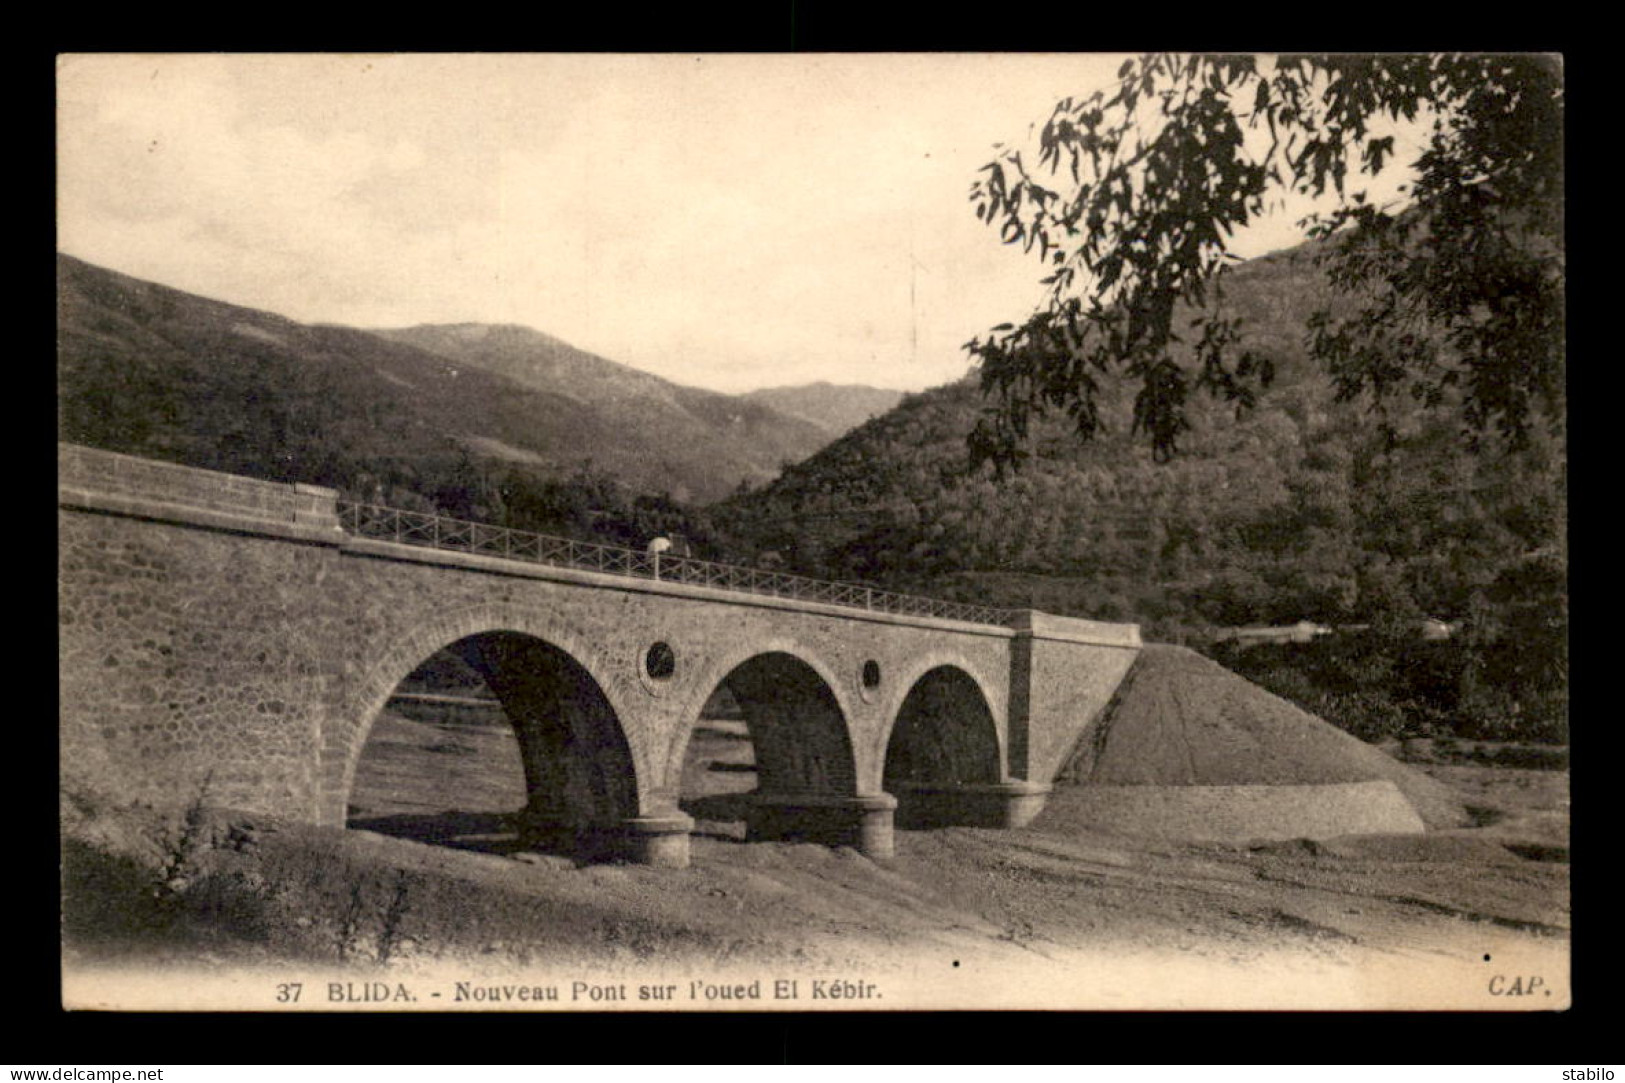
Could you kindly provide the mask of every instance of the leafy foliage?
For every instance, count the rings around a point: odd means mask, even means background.
[[[1022,324],[1003,324],[966,344],[995,403],[969,437],[972,453],[1002,470],[1025,462],[1034,418],[1057,411],[1085,441],[1102,431],[1105,390],[1120,377],[1134,388],[1131,429],[1167,460],[1188,432],[1191,392],[1204,391],[1243,412],[1273,377],[1272,359],[1244,347],[1241,321],[1228,304],[1231,235],[1291,196],[1336,195],[1336,208],[1302,223],[1329,243],[1319,252],[1333,286],[1350,296],[1340,312],[1329,305],[1307,319],[1309,355],[1331,371],[1339,398],[1384,405],[1401,389],[1427,408],[1455,410],[1470,432],[1494,431],[1521,445],[1538,417],[1560,421],[1563,355],[1562,82],[1558,60],[1545,56],[1282,56],[1270,62],[1251,57],[1150,55],[1126,61],[1111,89],[1058,103],[1039,135],[1036,165],[1013,146],[982,168],[970,194],[978,216],[1043,261],[1045,302]],[[1398,124],[1431,125],[1405,209],[1375,206],[1355,184],[1391,168]]]
[[[1467,636],[1452,641],[1427,641],[1376,629],[1360,634],[1327,636],[1307,643],[1239,647],[1233,640],[1214,645],[1210,653],[1225,666],[1366,740],[1439,736],[1562,744],[1569,738],[1566,686],[1566,662],[1561,635],[1535,641],[1537,661],[1522,657],[1530,642],[1469,624]],[[1542,605],[1563,607],[1549,592],[1538,599]]]

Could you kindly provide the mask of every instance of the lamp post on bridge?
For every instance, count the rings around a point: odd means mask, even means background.
[[[660,536],[650,541],[646,551],[651,556],[653,564],[653,577],[657,582],[660,578],[660,554],[672,548],[672,543],[668,537]]]

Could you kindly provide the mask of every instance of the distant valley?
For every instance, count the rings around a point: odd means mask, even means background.
[[[782,413],[811,421],[829,433],[832,440],[889,411],[902,401],[906,393],[860,385],[835,385],[825,381],[807,385],[769,388],[746,393],[741,397],[770,407]]]

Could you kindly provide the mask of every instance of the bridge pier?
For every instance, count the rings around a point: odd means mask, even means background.
[[[690,862],[690,834],[695,823],[692,818],[680,812],[673,812],[628,818],[617,823],[598,825],[571,823],[526,809],[519,814],[521,845],[546,852],[563,854],[588,860],[619,860],[662,868],[687,868]]]
[[[951,826],[1014,828],[1026,826],[1038,815],[1052,789],[1050,785],[1024,780],[1012,780],[998,783],[962,783],[896,782],[889,784],[898,799],[896,824],[906,829]]]
[[[690,862],[690,834],[694,826],[693,818],[678,812],[664,815],[637,817],[625,821],[625,856],[631,862],[661,868],[679,869],[688,867]]]
[[[891,857],[894,853],[893,817],[899,802],[889,794],[859,796],[824,794],[760,794],[753,797],[747,817],[747,839],[751,841],[766,840],[800,840],[835,846],[850,845],[870,857]]]

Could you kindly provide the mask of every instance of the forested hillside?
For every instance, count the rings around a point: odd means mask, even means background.
[[[379,334],[343,327],[300,324],[277,315],[206,299],[58,256],[58,418],[62,438],[106,448],[262,477],[318,483],[410,504],[420,498],[453,511],[494,510],[480,495],[452,498],[456,490],[500,489],[510,478],[559,481],[583,473],[611,477],[635,493],[664,493],[679,501],[702,502],[774,476],[785,460],[804,457],[829,439],[821,428],[758,403],[675,384],[586,353],[526,328],[465,325]]]
[[[203,298],[58,255],[58,434],[65,441],[261,478],[331,486],[348,497],[528,529],[640,545],[657,533],[681,533],[704,553],[721,554],[690,501],[718,498],[744,482],[767,480],[787,458],[800,457],[828,440],[822,429],[757,403],[669,383],[521,328],[419,328],[390,337],[349,328],[301,324],[271,313]]]
[[[1447,414],[1408,404],[1380,416],[1334,399],[1330,381],[1304,361],[1304,321],[1326,293],[1309,248],[1250,262],[1232,274],[1227,303],[1246,319],[1244,345],[1274,364],[1274,383],[1256,408],[1237,419],[1231,405],[1195,399],[1194,424],[1173,461],[1159,462],[1129,437],[1131,405],[1124,397],[1111,402],[1108,435],[1083,445],[1060,420],[1038,425],[1022,468],[1000,479],[991,469],[969,470],[966,440],[985,404],[973,378],[917,395],[800,464],[765,489],[739,495],[715,510],[727,533],[757,554],[776,553],[799,572],[1093,618],[1141,622],[1149,638],[1203,642],[1214,626],[1311,620],[1331,625],[1365,624],[1396,635],[1423,615],[1460,623],[1463,640],[1498,646],[1505,678],[1519,649],[1548,686],[1566,676],[1561,645],[1566,626],[1565,457],[1559,435],[1546,433],[1518,452],[1489,438],[1473,447]],[[1468,678],[1457,664],[1452,688]]]
[[[800,461],[846,430],[832,430],[747,395],[730,395],[682,385],[584,351],[544,333],[516,325],[458,324],[421,326],[372,332],[498,376],[530,390],[569,399],[576,415],[595,418],[612,438],[579,441],[569,426],[553,418],[537,419],[559,428],[558,444],[589,457],[639,492],[668,491],[680,501],[702,503],[721,498],[741,482],[759,483],[774,477],[785,462]]]

